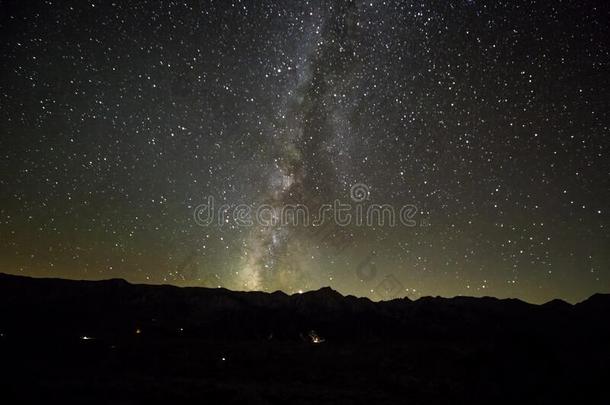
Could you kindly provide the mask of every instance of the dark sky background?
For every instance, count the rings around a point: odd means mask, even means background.
[[[0,272],[85,279],[123,278],[137,282],[294,292],[329,285],[343,293],[379,299],[433,295],[487,295],[541,302],[557,297],[576,302],[596,292],[610,292],[610,161],[609,9],[606,1],[426,1],[65,1],[0,1]],[[368,186],[369,198],[361,204],[416,205],[415,226],[277,226],[197,225],[192,213],[211,195],[217,204],[281,207],[289,203],[302,203],[314,213],[323,203],[350,202],[350,188],[358,183]]]

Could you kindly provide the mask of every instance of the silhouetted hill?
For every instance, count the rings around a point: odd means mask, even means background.
[[[290,296],[284,293],[237,292],[219,288],[181,288],[164,285],[134,285],[118,279],[102,281],[78,281],[55,279],[39,279],[0,274],[0,308],[5,330],[14,329],[16,333],[49,324],[46,334],[91,333],[101,334],[130,333],[136,327],[167,332],[178,328],[203,331],[228,338],[245,339],[267,336],[271,333],[290,339],[311,328],[323,328],[325,333],[336,338],[351,340],[370,337],[395,338],[433,335],[438,332],[452,333],[456,336],[472,334],[474,328],[485,334],[533,332],[551,336],[571,332],[562,329],[566,323],[578,329],[601,326],[610,310],[610,295],[598,294],[575,306],[558,300],[539,306],[512,299],[458,297],[452,298],[426,297],[413,301],[405,298],[382,302],[372,302],[366,298],[346,297],[328,287]]]
[[[597,294],[574,306],[558,299],[539,306],[513,299],[477,298],[473,297],[400,299],[382,302],[342,295],[328,287],[300,294],[237,292],[224,289],[190,288],[129,284],[123,280],[83,281],[31,278],[0,274],[0,344],[6,393],[25,402],[36,402],[48,395],[59,395],[64,401],[103,403],[139,403],[140,395],[149,402],[190,401],[214,398],[220,403],[243,403],[243,392],[251,392],[250,403],[396,403],[398,398],[410,398],[410,403],[505,403],[512,402],[553,403],[588,399],[595,402],[601,392],[610,365],[610,332],[607,320],[610,309],[610,294]],[[153,391],[147,391],[150,379],[161,379]]]

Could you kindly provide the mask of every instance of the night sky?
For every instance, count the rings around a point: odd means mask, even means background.
[[[608,6],[605,1],[444,0],[428,1],[65,1],[0,1],[0,271],[23,275],[88,279],[123,278],[132,282],[295,292],[330,286],[340,292],[378,300],[398,297],[486,295],[543,302],[557,297],[576,302],[596,292],[610,292],[610,161],[610,59]],[[303,204],[312,214],[333,201],[367,208],[373,204],[416,207],[410,223],[342,224],[242,224],[227,216],[206,226],[197,219],[202,205],[211,199],[229,212],[239,206],[270,206],[274,214],[288,204]],[[353,199],[356,185],[365,193]]]

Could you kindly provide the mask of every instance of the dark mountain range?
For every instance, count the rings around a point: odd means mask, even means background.
[[[610,295],[597,294],[574,306],[559,299],[536,306],[515,299],[477,298],[472,297],[403,299],[382,302],[342,295],[329,288],[290,296],[283,293],[237,292],[224,289],[190,288],[130,284],[122,280],[82,281],[30,278],[0,274],[0,354],[2,361],[2,395],[13,403],[32,403],[55,397],[63,403],[157,403],[180,402],[230,403],[506,403],[602,403],[607,377],[610,373]]]

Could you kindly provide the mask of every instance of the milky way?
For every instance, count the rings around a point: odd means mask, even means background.
[[[28,275],[94,279],[118,277],[137,282],[295,292],[329,285],[343,293],[382,299],[428,295],[490,295],[539,302],[558,297],[573,301],[610,288],[609,183],[609,61],[607,5],[601,1],[569,2],[517,1],[317,1],[255,1],[148,1],[131,5],[107,1],[3,2],[0,20],[0,92],[1,152],[0,271]],[[270,216],[281,217],[284,207],[301,204],[313,215],[336,200],[364,210],[374,204],[417,209],[408,225],[323,222],[321,226],[255,223],[245,226],[224,215],[239,206],[270,207]],[[197,215],[209,200],[225,210],[210,223],[201,224]],[[350,193],[356,185],[365,198],[356,202]]]
[[[287,98],[285,109],[281,110],[269,141],[273,149],[273,171],[269,177],[268,191],[262,202],[274,206],[276,218],[281,216],[281,209],[287,204],[296,203],[303,204],[312,209],[316,207],[316,197],[334,195],[338,171],[333,169],[333,163],[339,163],[343,157],[348,155],[344,138],[350,136],[343,126],[349,122],[340,114],[347,109],[342,100],[333,100],[354,83],[350,76],[350,68],[356,55],[353,46],[356,36],[354,16],[356,8],[354,3],[339,3],[326,10],[324,18],[312,18],[313,23],[304,25],[304,31],[308,34],[302,47],[299,66],[295,66],[296,82],[294,87],[286,90]],[[244,287],[251,289],[290,288],[301,275],[297,273],[307,270],[294,267],[294,257],[285,258],[291,233],[291,226],[258,226],[251,231],[250,250],[245,268],[240,275],[245,278]],[[312,178],[311,173],[317,174],[318,178]]]

